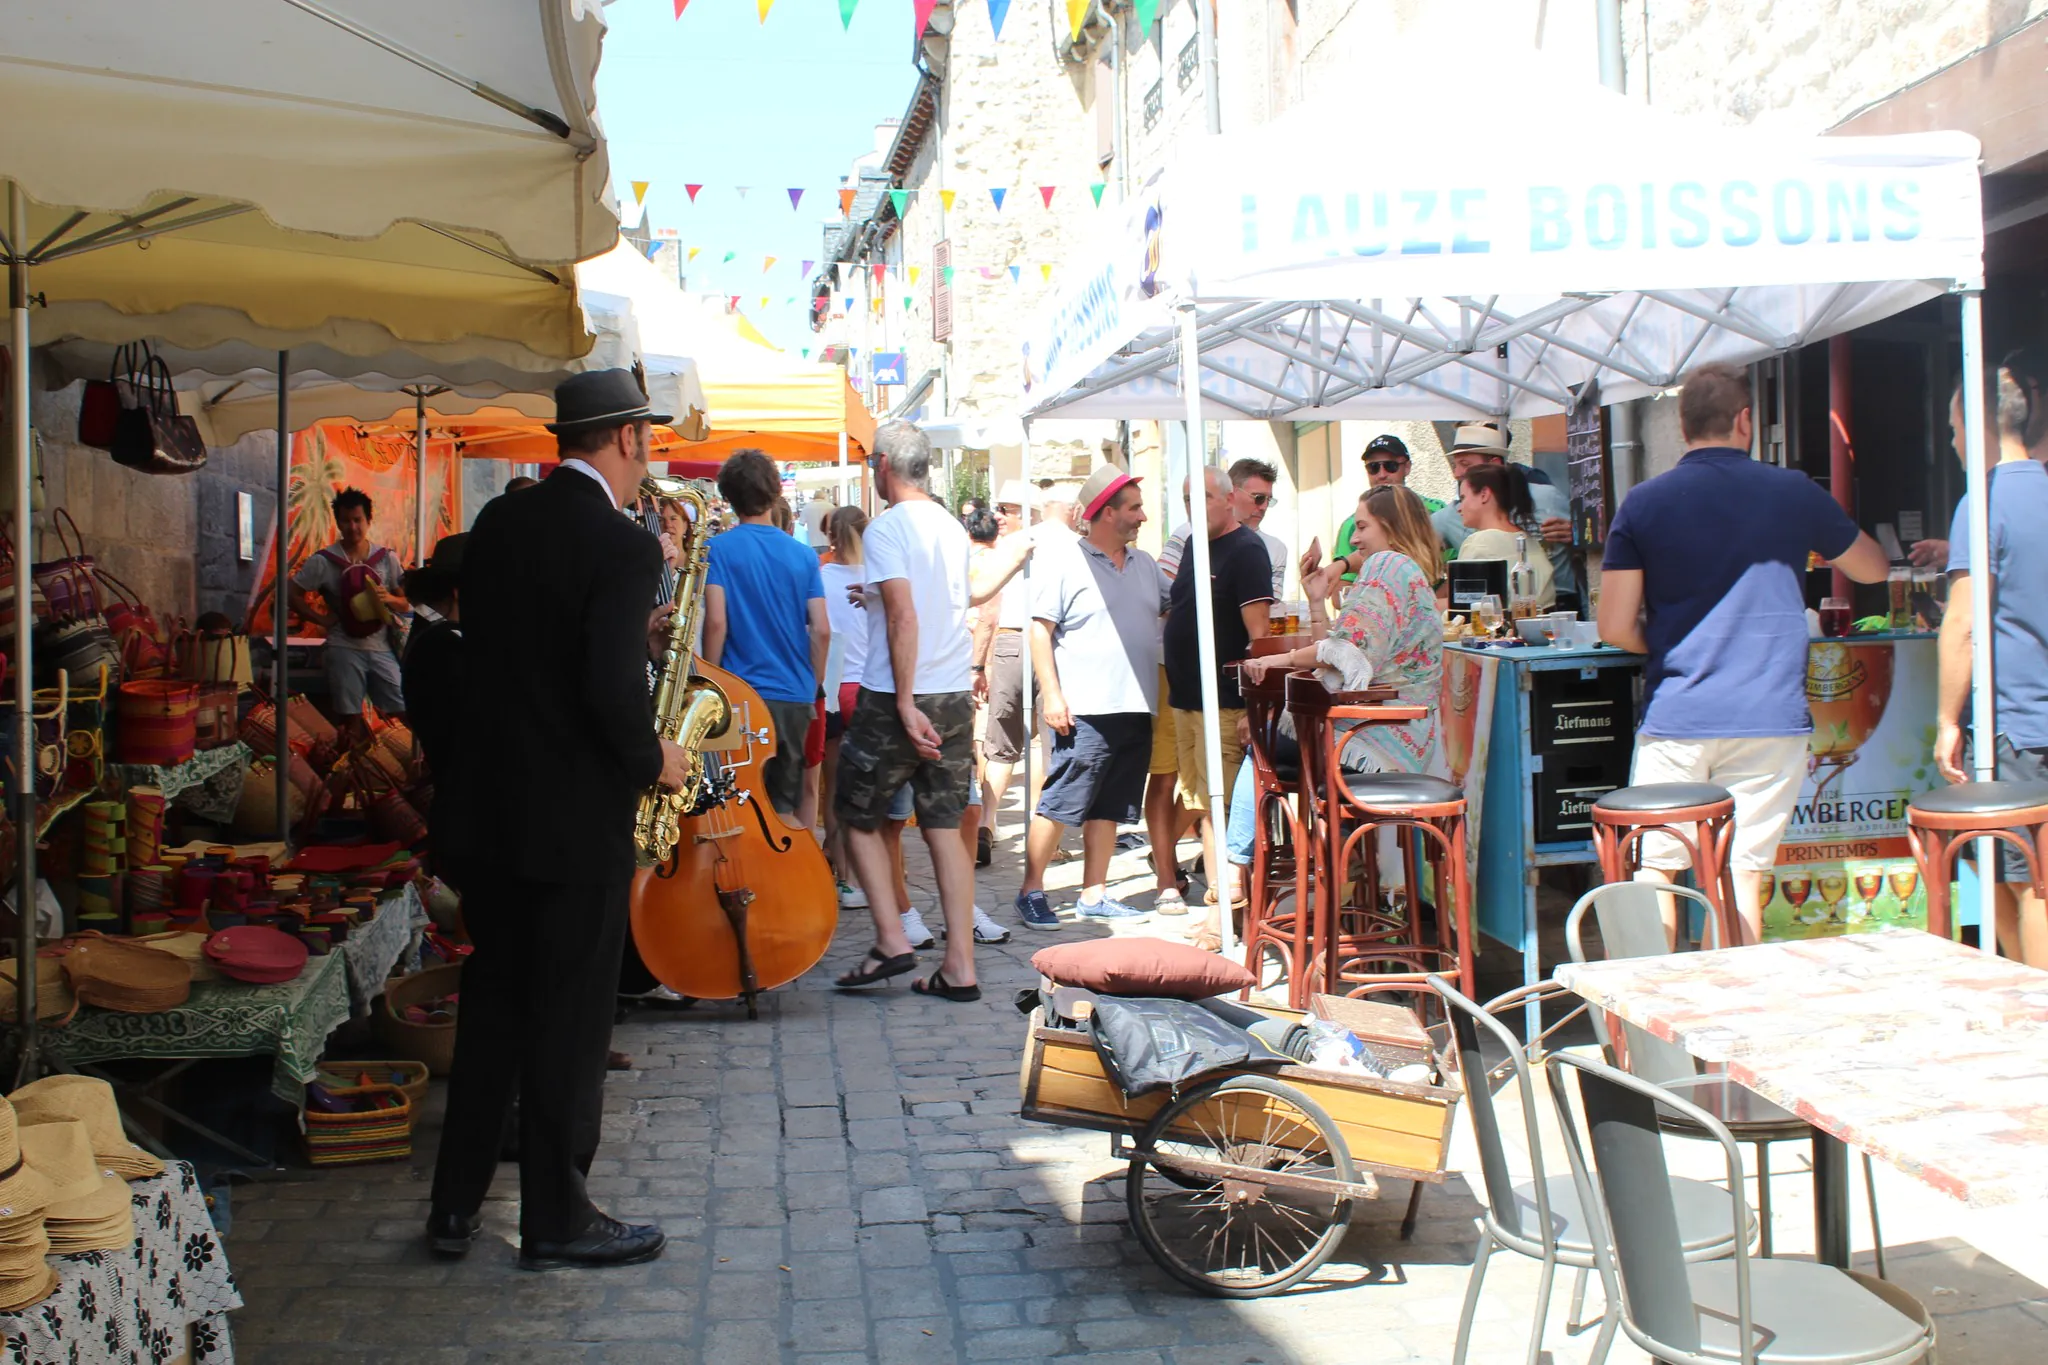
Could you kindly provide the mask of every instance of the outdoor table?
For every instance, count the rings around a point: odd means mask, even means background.
[[[56,1288],[42,1303],[0,1317],[0,1346],[9,1361],[67,1361],[82,1365],[132,1365],[136,1361],[189,1360],[194,1365],[223,1365],[234,1360],[227,1314],[243,1304],[192,1165],[173,1160],[163,1175],[128,1182],[137,1237],[131,1248],[50,1258],[58,1277]]]
[[[195,982],[185,1003],[171,1010],[139,1015],[84,1006],[68,1024],[44,1027],[44,1049],[62,1066],[80,1070],[117,1059],[173,1063],[150,1081],[155,1086],[172,1079],[199,1060],[267,1055],[274,1058],[271,1092],[297,1109],[333,1030],[375,998],[392,966],[413,949],[425,913],[414,887],[385,898],[377,915],[333,952],[310,958],[299,978],[273,986],[221,981]],[[261,1159],[126,1083],[109,1078],[125,1101],[135,1101],[253,1160]]]
[[[1592,1004],[1685,1049],[1814,1126],[1816,1248],[1821,1262],[1848,1267],[1848,1144],[1975,1208],[2048,1199],[2048,973],[1918,931],[1890,928],[1869,933],[1637,959],[1559,965],[1556,979]]]

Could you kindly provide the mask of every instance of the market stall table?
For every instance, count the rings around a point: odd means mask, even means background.
[[[274,1058],[271,1092],[297,1108],[332,1031],[376,996],[392,966],[413,949],[418,927],[426,919],[417,892],[411,885],[382,902],[378,914],[335,951],[309,959],[305,971],[291,982],[262,986],[229,981],[195,983],[184,1005],[148,1015],[83,1007],[69,1023],[45,1028],[46,1049],[62,1067],[88,1071],[97,1064],[123,1059],[176,1063],[151,1079],[152,1088],[174,1078],[199,1060],[267,1055]],[[139,1103],[255,1161],[261,1158],[207,1130],[143,1092],[143,1088],[109,1077],[126,1103]]]
[[[243,1304],[192,1165],[173,1160],[162,1175],[128,1182],[137,1238],[130,1249],[50,1258],[58,1277],[54,1291],[40,1303],[16,1313],[0,1314],[0,1345],[10,1361],[65,1361],[75,1365],[112,1365],[189,1360],[194,1365],[224,1365],[234,1359],[227,1314]]]
[[[1914,930],[1888,928],[1865,934],[1646,958],[1559,965],[1556,979],[1592,1004],[1710,1063],[1725,1064],[1727,1075],[1815,1126],[1816,1245],[1821,1261],[1846,1268],[1849,1256],[1846,1145],[1850,1144],[1974,1208],[2048,1199],[2048,973]]]
[[[174,803],[205,819],[224,822],[234,818],[252,753],[246,744],[238,741],[215,748],[197,751],[188,761],[170,766],[114,764],[113,771],[124,790],[142,786],[160,788],[167,803]]]

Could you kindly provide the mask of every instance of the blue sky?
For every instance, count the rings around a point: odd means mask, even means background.
[[[653,226],[677,228],[683,245],[703,248],[686,270],[691,291],[741,296],[743,311],[777,344],[792,350],[815,344],[807,320],[802,260],[820,256],[821,224],[838,216],[838,182],[855,157],[872,148],[874,124],[900,115],[915,83],[911,0],[862,0],[849,29],[842,29],[838,0],[778,0],[763,24],[755,0],[693,0],[678,20],[671,0],[616,0],[605,9],[609,27],[598,77],[599,111],[608,139],[613,180],[623,208],[632,203],[631,181],[651,181],[646,201]],[[790,187],[805,189],[799,210],[791,211]],[[704,185],[693,205],[684,186],[690,182]],[[764,275],[763,258],[773,255],[778,262]]]

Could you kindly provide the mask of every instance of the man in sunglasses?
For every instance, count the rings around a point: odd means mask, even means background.
[[[1394,486],[1405,487],[1412,465],[1410,454],[1402,439],[1392,434],[1381,434],[1369,442],[1362,456],[1370,487]],[[1353,543],[1355,517],[1347,517],[1338,530],[1336,557],[1342,558],[1354,552],[1357,547]],[[1439,500],[1418,494],[1427,511],[1433,515],[1446,505]],[[1346,574],[1343,581],[1352,582],[1356,575]]]
[[[1253,531],[1265,545],[1272,562],[1272,592],[1275,599],[1281,599],[1284,593],[1286,568],[1289,562],[1287,545],[1281,539],[1263,530],[1262,522],[1273,500],[1278,471],[1269,463],[1246,456],[1232,463],[1227,470],[1232,487],[1229,501],[1240,525]],[[1169,581],[1177,574],[1187,544],[1190,527],[1183,523],[1163,547],[1159,564]]]

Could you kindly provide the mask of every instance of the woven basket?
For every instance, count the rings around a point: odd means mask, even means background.
[[[333,1092],[365,1086],[390,1086],[402,1091],[416,1108],[426,1097],[431,1073],[424,1063],[412,1060],[371,1060],[367,1061],[322,1061],[316,1068],[316,1079]]]
[[[117,757],[121,763],[169,767],[188,761],[195,753],[199,688],[190,682],[157,679],[122,683],[117,694]]]
[[[155,1013],[181,1006],[189,996],[192,973],[189,965],[176,955],[126,940],[91,934],[78,935],[62,962],[80,1003],[125,1013]]]
[[[219,982],[227,979],[205,954],[204,947],[209,937],[207,933],[179,929],[135,938],[134,942],[146,947],[170,954],[189,965],[193,983]]]
[[[402,1017],[405,1008],[459,992],[462,963],[458,961],[436,966],[387,983],[383,1007],[375,1016],[376,1035],[397,1056],[425,1063],[433,1076],[445,1076],[453,1066],[456,1024],[416,1024]]]
[[[411,1152],[413,1105],[405,1089],[388,1085],[363,1086],[327,1087],[338,1098],[360,1101],[377,1101],[383,1106],[362,1112],[328,1113],[308,1107],[303,1114],[309,1162],[318,1167],[409,1159]]]
[[[37,962],[36,1012],[38,1019],[58,1018],[70,1014],[75,1007],[76,1001],[70,981],[59,958],[38,957]],[[11,957],[0,963],[0,1022],[14,1023],[19,1006],[16,984],[17,963]]]

